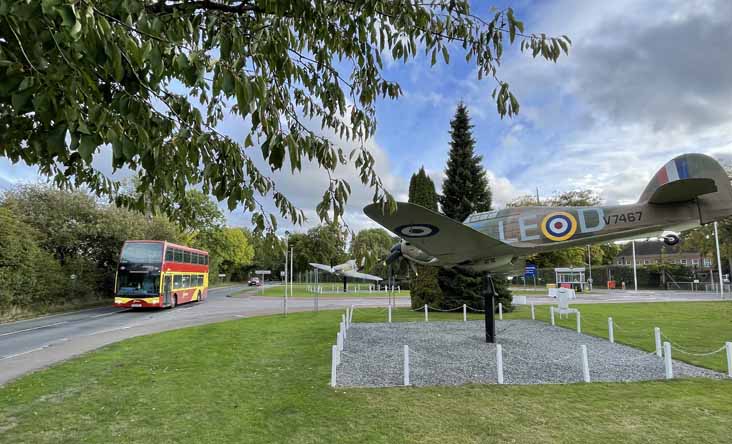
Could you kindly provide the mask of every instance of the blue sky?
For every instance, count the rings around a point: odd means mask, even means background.
[[[530,33],[566,34],[574,41],[569,55],[555,64],[520,53],[517,48],[508,48],[498,75],[510,83],[522,106],[518,117],[499,119],[490,95],[494,82],[490,79],[478,80],[473,66],[466,63],[458,48],[451,56],[451,64],[430,67],[429,58],[387,64],[385,76],[400,83],[405,94],[397,101],[379,101],[377,108],[378,129],[375,138],[368,142],[378,162],[377,168],[389,190],[399,198],[405,198],[410,175],[424,165],[439,187],[449,147],[449,122],[460,99],[468,105],[473,122],[478,154],[482,154],[497,207],[538,187],[541,195],[579,188],[595,189],[608,204],[634,201],[655,171],[669,159],[684,152],[703,152],[732,163],[732,53],[727,45],[732,39],[732,4],[725,1],[679,1],[649,2],[622,0],[610,2],[551,0],[538,2],[510,2]],[[308,226],[317,223],[313,210],[325,188],[326,178],[314,168],[306,166],[300,175],[276,173],[282,189],[311,217]],[[353,168],[343,168],[338,175],[349,178],[354,190],[346,217],[352,229],[372,226],[361,210],[373,194],[358,182]],[[35,169],[0,160],[0,187],[5,188],[18,182],[39,180]],[[239,210],[229,215],[230,224],[247,225],[249,216]],[[241,141],[242,125],[231,119],[223,127]],[[488,6],[476,1],[476,13],[487,14]],[[102,154],[97,162],[103,170],[108,159]]]

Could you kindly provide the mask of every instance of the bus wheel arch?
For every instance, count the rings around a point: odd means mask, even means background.
[[[177,294],[173,294],[171,301],[170,309],[171,308],[173,308],[177,306],[177,302],[178,296]]]

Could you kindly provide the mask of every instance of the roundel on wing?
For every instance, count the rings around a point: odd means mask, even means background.
[[[395,228],[394,231],[397,235],[410,238],[417,238],[433,236],[439,232],[439,228],[433,225],[427,224],[411,224],[407,225],[403,225]]]
[[[577,221],[572,214],[565,212],[552,212],[544,217],[540,227],[543,234],[547,239],[554,241],[564,241],[570,239],[575,233],[577,229]]]

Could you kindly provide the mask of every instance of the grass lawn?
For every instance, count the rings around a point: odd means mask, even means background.
[[[337,292],[338,288],[342,290],[342,283],[336,284],[325,283],[321,285],[324,291],[319,297],[326,298],[331,297],[335,298],[352,297],[379,297],[388,298],[388,293],[375,291],[371,292],[368,291],[368,284],[361,284],[360,288],[364,290],[355,292],[351,291],[347,293]],[[263,289],[257,289],[256,295],[272,297],[283,297],[285,289],[283,285],[267,287]],[[294,284],[294,293],[293,297],[304,298],[313,298],[316,294],[308,292],[306,284]],[[404,297],[409,297],[411,293],[407,290],[397,291],[397,296]],[[234,295],[240,295],[244,294],[251,295],[256,294],[252,291],[242,292]],[[353,284],[349,284],[349,289],[353,289]]]
[[[243,319],[127,340],[23,378],[0,389],[0,443],[124,443],[129,442],[154,443],[281,443],[477,443],[498,442],[569,443],[728,442],[732,425],[732,381],[676,380],[670,382],[606,383],[532,386],[469,385],[458,387],[359,389],[329,389],[330,353],[341,311]],[[611,310],[621,326],[633,330],[633,316],[653,321],[668,316],[668,335],[682,342],[707,334],[709,343],[721,343],[732,331],[729,326],[732,303],[684,303],[581,306],[588,330]],[[375,310],[357,310],[354,321],[382,321],[385,313]],[[422,314],[400,310],[394,314],[402,320],[421,320]],[[456,319],[456,314],[434,314],[431,319]],[[505,317],[526,317],[527,311],[520,310]],[[643,339],[629,334],[626,342]]]

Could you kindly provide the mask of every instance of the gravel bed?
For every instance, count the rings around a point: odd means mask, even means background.
[[[497,383],[495,344],[486,344],[483,321],[456,322],[445,321],[441,322],[365,323],[351,324],[337,371],[337,386],[378,387],[403,385],[403,345],[409,345],[411,370],[410,377],[412,385],[420,386],[439,385],[458,385],[468,383]],[[654,354],[562,328],[531,320],[496,321],[498,342],[503,346],[504,384],[538,384],[583,382],[580,345],[587,345],[591,380],[617,382],[665,379],[663,360]],[[690,365],[682,362],[673,361],[674,377],[724,377],[720,373]]]

